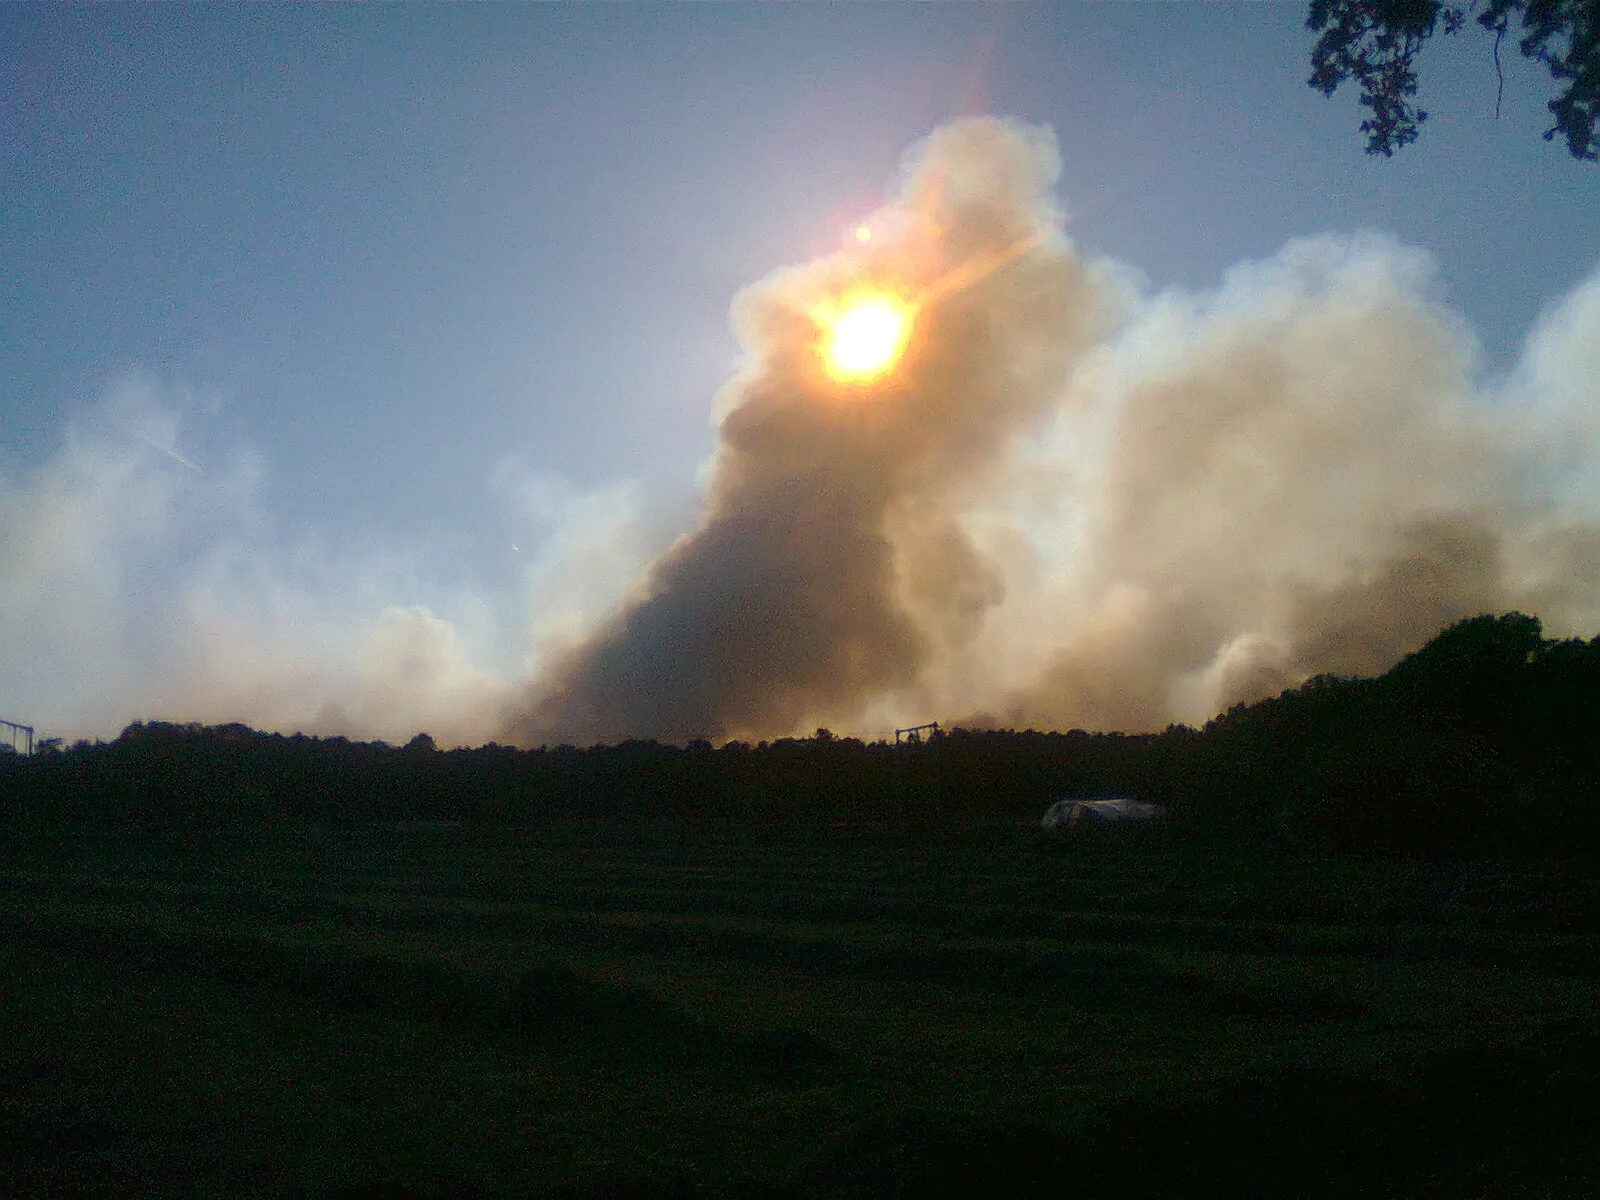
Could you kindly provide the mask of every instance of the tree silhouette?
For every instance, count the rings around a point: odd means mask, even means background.
[[[1312,50],[1310,86],[1329,96],[1351,79],[1361,88],[1360,103],[1372,113],[1359,127],[1368,135],[1367,153],[1391,156],[1396,149],[1415,140],[1428,114],[1413,101],[1417,91],[1416,61],[1424,46],[1441,29],[1447,36],[1459,33],[1478,4],[1457,5],[1435,0],[1312,0],[1306,25],[1319,36]],[[1545,65],[1559,87],[1548,105],[1555,122],[1545,134],[1546,141],[1561,135],[1574,159],[1597,160],[1596,120],[1600,113],[1600,0],[1488,0],[1475,23],[1494,36],[1494,57],[1498,73],[1500,44],[1516,24],[1519,33],[1518,48],[1524,57]]]
[[[1459,621],[1377,678],[1316,677],[1276,697],[1231,709],[1199,730],[1174,725],[1159,733],[941,729],[935,742],[867,742],[818,729],[813,737],[679,746],[638,739],[611,745],[521,750],[496,744],[440,751],[425,733],[404,745],[260,733],[244,727],[136,723],[112,743],[84,742],[31,756],[0,753],[0,822],[178,829],[316,827],[438,820],[532,824],[546,820],[631,819],[643,814],[840,823],[980,817],[1037,821],[1051,799],[1066,795],[1128,794],[1167,806],[1173,835],[1216,844],[1263,842],[1344,851],[1409,854],[1600,853],[1600,639],[1548,640],[1535,617],[1512,613]]]

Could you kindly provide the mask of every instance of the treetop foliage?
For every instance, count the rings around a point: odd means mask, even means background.
[[[1387,156],[1415,139],[1428,114],[1413,101],[1418,87],[1416,60],[1425,44],[1441,29],[1447,36],[1459,33],[1479,4],[1447,4],[1439,0],[1312,0],[1306,25],[1319,36],[1312,50],[1309,85],[1329,96],[1350,79],[1360,87],[1360,103],[1372,113],[1359,127],[1368,136],[1367,153]],[[1597,161],[1596,119],[1600,116],[1600,0],[1488,0],[1475,18],[1478,25],[1495,36],[1495,60],[1498,71],[1500,42],[1516,25],[1520,54],[1545,66],[1560,87],[1547,105],[1555,120],[1545,140],[1561,135],[1574,159]]]
[[[136,723],[113,741],[0,758],[0,820],[45,826],[99,824],[140,828],[303,827],[318,823],[457,821],[523,825],[555,820],[623,820],[658,815],[842,823],[1010,819],[1037,820],[1053,798],[1126,794],[1165,805],[1170,836],[1384,853],[1600,853],[1600,639],[1546,639],[1536,618],[1513,612],[1459,621],[1377,679],[1319,676],[1274,698],[1232,708],[1199,730],[1180,725],[1145,734],[953,729],[918,743],[865,742],[819,729],[814,737],[678,746],[637,739],[614,745],[439,750],[425,733],[403,746],[262,733],[243,727]]]

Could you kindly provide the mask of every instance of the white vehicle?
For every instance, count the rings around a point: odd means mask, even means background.
[[[1127,797],[1100,799],[1064,799],[1054,802],[1041,820],[1041,828],[1046,830],[1131,823],[1153,823],[1166,811],[1161,806]]]

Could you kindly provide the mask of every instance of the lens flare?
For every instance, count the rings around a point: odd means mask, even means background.
[[[898,297],[887,293],[861,293],[846,298],[836,311],[822,316],[821,321],[825,334],[822,353],[829,374],[839,382],[867,382],[886,374],[899,360],[909,336],[912,316],[909,306]]]

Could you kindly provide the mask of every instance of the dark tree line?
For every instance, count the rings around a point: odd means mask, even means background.
[[[1600,847],[1600,640],[1545,640],[1538,620],[1516,613],[1459,622],[1376,680],[1318,678],[1271,701],[1227,713],[1207,727],[1208,752],[1235,783],[1232,793],[1212,781],[1195,796],[1202,805],[1249,810],[1299,839],[1347,846],[1460,850]]]
[[[1378,679],[1318,677],[1273,699],[1234,708],[1197,730],[1177,725],[1155,734],[954,730],[919,744],[866,743],[819,730],[813,738],[675,746],[646,741],[522,750],[496,745],[440,752],[425,734],[405,746],[261,733],[243,727],[135,723],[114,741],[0,758],[0,813],[21,824],[118,824],[145,828],[298,827],[309,824],[439,820],[514,824],[663,815],[853,822],[1035,817],[1054,796],[1120,793],[1167,804],[1171,837],[1387,853],[1590,853],[1600,850],[1600,639],[1546,640],[1536,619],[1515,613],[1460,621]]]

